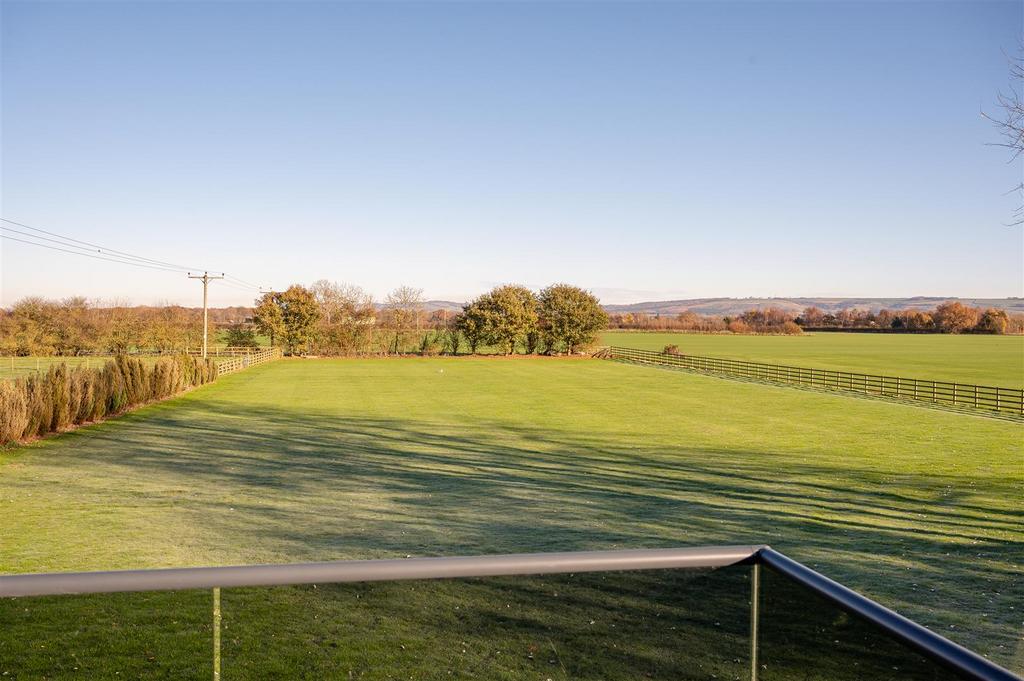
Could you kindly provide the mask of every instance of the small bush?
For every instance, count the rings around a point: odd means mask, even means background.
[[[677,355],[681,354],[678,346],[674,344],[668,344],[663,349],[663,354],[672,355]]]
[[[442,339],[438,336],[431,332],[427,332],[423,337],[420,344],[420,354],[423,356],[435,356],[440,354],[443,349]]]

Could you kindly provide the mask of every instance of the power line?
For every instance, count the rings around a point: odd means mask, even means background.
[[[239,291],[245,292],[250,294],[254,293],[254,289],[246,287],[237,286],[226,278],[221,282],[221,285]]]
[[[144,257],[121,251],[109,248],[93,243],[69,237],[53,232],[34,227],[29,225],[4,218],[0,218],[0,221],[6,222],[26,229],[56,237],[65,241],[84,245],[104,251],[106,255],[114,255],[177,269],[183,271],[195,271],[202,270],[205,268],[190,267]]]
[[[231,275],[227,275],[227,278],[231,279],[236,282],[247,286],[256,289],[260,289],[260,286],[239,278]]]
[[[94,243],[70,237],[5,218],[0,217],[0,221],[57,238],[50,238],[22,231],[0,224],[0,229],[29,237],[35,242],[10,236],[0,232],[2,238],[76,255],[80,255],[106,261],[157,270],[190,274],[199,271],[208,271],[203,268],[192,268],[165,261],[158,260],[104,247]],[[222,277],[233,280],[234,286],[225,280],[221,283],[241,291],[263,291],[260,286],[239,278],[222,273]],[[57,244],[57,247],[37,242],[41,240]],[[87,252],[91,249],[96,249],[95,253]]]
[[[0,234],[0,238],[37,246],[44,248],[106,261],[129,265],[162,271],[179,272],[179,270],[153,265],[116,259],[79,251],[74,251],[14,237],[4,234]]]
[[[40,236],[0,225],[0,230],[14,233],[29,237],[33,239],[47,241],[71,248],[76,248],[85,252],[86,248],[82,246],[75,246],[58,240]],[[177,268],[164,267],[160,265],[152,265],[120,259],[116,256],[110,256],[97,249],[96,253],[109,256],[105,258],[114,262],[121,262],[125,264],[142,265],[156,269],[178,272]],[[94,254],[75,251],[64,251],[71,253],[94,256]],[[23,242],[46,247],[45,244],[40,244],[33,241],[25,241]],[[56,247],[49,247],[58,250],[66,250]],[[15,237],[10,238],[17,240]]]

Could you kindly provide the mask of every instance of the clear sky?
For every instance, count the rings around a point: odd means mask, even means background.
[[[359,284],[380,296],[401,283],[424,288],[428,297],[463,300],[497,283],[516,282],[535,287],[562,280],[594,289],[607,302],[702,296],[1024,296],[1024,239],[1021,228],[1006,227],[1016,200],[1004,193],[1021,180],[1022,166],[993,146],[997,133],[980,115],[1008,85],[1007,57],[1022,39],[1022,3],[453,3],[441,4],[5,2],[2,11],[2,217],[147,257],[219,270],[270,288],[325,278]],[[199,303],[200,286],[179,274],[116,265],[4,240],[0,246],[0,304],[31,294]],[[214,284],[213,304],[249,303],[252,293]]]

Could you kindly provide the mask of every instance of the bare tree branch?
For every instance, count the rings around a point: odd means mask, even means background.
[[[999,92],[996,103],[1001,111],[996,116],[983,112],[982,116],[996,127],[1002,138],[1002,142],[994,142],[990,145],[1006,148],[1011,151],[1010,163],[1015,163],[1024,151],[1024,94],[1024,44],[1021,44],[1017,56],[1008,56],[1010,79],[1009,92]],[[1006,193],[1016,193],[1021,198],[1014,211],[1012,221],[1008,224],[1015,226],[1024,224],[1024,181]]]

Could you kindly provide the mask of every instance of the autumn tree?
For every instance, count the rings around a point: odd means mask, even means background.
[[[283,337],[288,353],[304,352],[312,338],[318,321],[320,317],[320,309],[312,292],[308,289],[295,283],[282,293],[276,294],[274,300],[280,308],[283,328]]]
[[[991,308],[984,311],[979,320],[975,328],[978,332],[992,334],[1000,335],[1005,334],[1010,320],[1006,311],[999,309]]]
[[[317,334],[317,346],[330,353],[349,354],[363,353],[368,349],[377,315],[372,295],[355,285],[341,284],[320,280],[314,284],[312,288],[321,310],[321,318]]]
[[[282,310],[276,299],[278,294],[274,292],[268,292],[256,300],[253,318],[258,330],[263,334],[269,337],[271,347],[275,347],[275,341],[284,334],[284,326]]]
[[[138,310],[129,306],[127,302],[118,301],[111,307],[106,309],[104,336],[104,344],[109,351],[115,354],[122,354],[143,345],[144,328]]]
[[[543,289],[539,296],[539,321],[544,340],[550,352],[563,350],[569,354],[594,342],[598,331],[607,327],[608,317],[596,296],[586,290],[566,284],[556,284]]]
[[[978,311],[957,301],[951,301],[940,305],[936,308],[933,317],[936,327],[944,333],[959,333],[971,329],[977,324],[979,316]]]
[[[800,321],[803,326],[814,327],[821,327],[824,323],[825,313],[817,307],[812,306],[804,309],[800,316]]]

